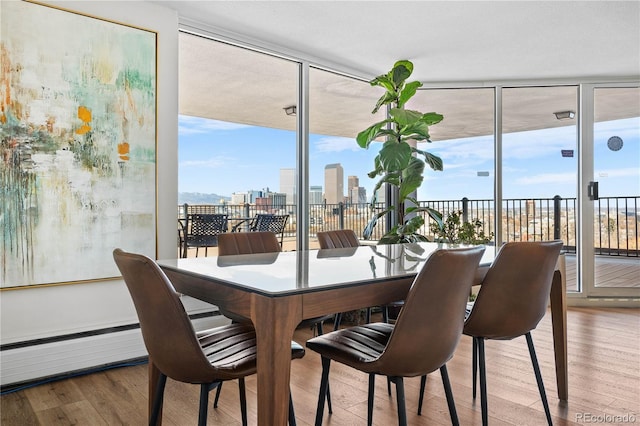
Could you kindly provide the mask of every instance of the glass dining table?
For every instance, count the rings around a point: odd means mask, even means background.
[[[256,329],[258,405],[258,425],[287,425],[288,414],[290,363],[290,344],[295,329],[302,320],[329,314],[391,303],[405,298],[415,276],[431,253],[440,248],[461,247],[457,245],[433,243],[363,246],[351,248],[286,252],[216,257],[206,257],[159,260],[158,264],[168,276],[178,292],[202,300],[251,319]],[[559,261],[550,296],[553,327],[558,393],[560,399],[567,400],[566,337],[566,307],[563,264]],[[487,246],[476,276],[476,283],[480,284],[495,255],[494,246]],[[149,401],[152,401],[159,372],[149,358]]]

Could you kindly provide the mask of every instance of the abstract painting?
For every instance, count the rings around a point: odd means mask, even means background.
[[[141,29],[35,3],[19,1],[2,1],[0,9],[0,288],[94,281],[120,276],[112,258],[112,250],[117,247],[151,256],[156,255],[156,33]]]

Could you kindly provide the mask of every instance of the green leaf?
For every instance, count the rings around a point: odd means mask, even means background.
[[[430,140],[429,130],[429,126],[423,122],[418,120],[418,121],[414,122],[402,129],[400,133],[404,136],[406,136],[411,139],[420,140]]]
[[[394,91],[396,90],[389,90],[386,92],[380,97],[376,104],[376,105],[372,111],[372,115],[373,114],[377,113],[380,108],[384,105],[386,105],[396,101],[398,97],[398,94]]]
[[[399,187],[399,199],[404,200],[412,193],[418,189],[421,185],[423,181],[423,177],[422,173],[415,173],[417,172],[409,173],[406,169],[403,178],[400,186]]]
[[[427,207],[425,207],[420,209],[420,211],[426,211],[429,215],[438,225],[438,227],[442,228],[444,226],[443,221],[442,214],[438,211],[434,209]]]
[[[401,172],[388,172],[384,177],[379,180],[374,189],[374,191],[376,191],[381,188],[384,183],[388,183],[397,186],[399,185],[400,173]]]
[[[411,74],[413,70],[413,65],[410,61],[406,60],[401,60],[396,62],[390,72],[390,76],[396,87],[401,86]]]
[[[403,242],[402,240],[402,236],[392,230],[390,232],[386,234],[379,240],[378,244],[395,244]]]
[[[441,158],[428,152],[424,152],[425,160],[425,161],[431,168],[432,169],[436,171],[443,171],[443,162]]]
[[[398,107],[403,108],[405,104],[408,100],[414,96],[418,88],[422,86],[422,83],[418,81],[414,81],[406,84],[404,88],[401,92],[398,97]]]
[[[436,171],[443,171],[443,162],[441,158],[437,156],[426,151],[420,150],[414,147],[413,152],[423,155],[426,163],[430,166],[430,168]]]
[[[402,171],[402,176],[404,180],[413,176],[422,176],[424,169],[425,165],[423,161],[418,158],[412,156],[407,167]]]
[[[377,155],[374,160],[374,165],[375,169],[372,171],[368,173],[368,177],[372,179],[381,174],[382,174],[383,171],[380,165],[379,156],[380,155]]]
[[[392,81],[386,73],[375,78],[369,82],[371,86],[379,86],[383,87],[388,91],[395,91],[395,87]]]
[[[404,228],[404,233],[407,234],[412,234],[417,233],[417,232],[424,224],[424,220],[422,216],[414,216],[405,223]]]
[[[399,143],[390,141],[384,143],[383,148],[379,151],[380,163],[383,169],[387,171],[396,171],[401,170],[407,166],[412,156],[411,147],[406,143]]]
[[[373,231],[377,223],[378,218],[377,217],[373,217],[370,221],[365,227],[363,231],[363,238],[369,240],[373,233]]]
[[[428,112],[430,113],[423,114],[420,120],[429,126],[437,124],[443,120],[443,115],[433,112]]]
[[[414,124],[418,122],[422,116],[421,112],[410,110],[406,110],[402,108],[393,108],[390,110],[390,114],[394,121],[398,123],[401,126],[409,126]]]
[[[372,125],[368,128],[360,132],[357,136],[356,140],[359,146],[363,148],[368,148],[371,142],[376,138],[380,136],[381,129],[390,121],[388,120],[383,120],[383,121],[376,123]]]

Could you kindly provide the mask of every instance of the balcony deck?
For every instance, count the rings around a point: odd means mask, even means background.
[[[617,287],[636,288],[640,288],[640,259],[636,257],[596,256],[595,261],[595,278],[597,287],[610,288]],[[566,254],[567,286],[567,291],[577,291],[576,270],[576,258],[575,254]]]

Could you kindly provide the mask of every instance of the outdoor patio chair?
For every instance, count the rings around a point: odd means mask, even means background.
[[[256,215],[251,222],[249,228],[251,232],[272,232],[279,236],[280,247],[282,247],[284,232],[289,216],[290,215],[257,214]]]
[[[205,248],[205,256],[207,256],[207,251],[208,247],[216,247],[218,244],[218,235],[227,232],[228,227],[226,214],[187,214],[184,221],[178,221],[182,227],[182,238],[183,244],[182,257],[186,259],[188,248],[196,247],[196,258],[198,255],[198,248]]]

